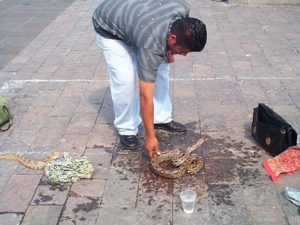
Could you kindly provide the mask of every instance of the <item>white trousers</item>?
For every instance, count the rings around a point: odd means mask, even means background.
[[[120,135],[136,135],[138,132],[138,127],[141,122],[140,112],[139,87],[138,78],[136,68],[136,55],[134,48],[119,40],[105,38],[96,33],[96,42],[103,54],[108,65],[108,71],[110,83],[110,87],[115,116],[114,124]],[[169,95],[169,72],[170,68],[168,62],[162,62],[157,70],[154,95],[154,123],[166,123],[172,121],[172,106]]]

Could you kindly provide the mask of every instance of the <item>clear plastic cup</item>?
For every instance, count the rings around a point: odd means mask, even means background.
[[[183,209],[184,212],[188,214],[189,214],[193,213],[195,205],[197,195],[195,191],[189,190],[185,190],[180,193],[180,198],[182,203]]]

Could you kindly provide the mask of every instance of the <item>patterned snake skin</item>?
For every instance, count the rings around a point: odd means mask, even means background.
[[[163,152],[160,155],[154,154],[150,162],[150,167],[152,171],[156,174],[165,178],[175,179],[182,177],[185,173],[192,174],[199,172],[204,165],[203,160],[200,156],[190,153],[195,150],[203,144],[204,140],[200,139],[197,143],[187,149],[186,151],[182,150],[178,150]],[[165,168],[161,165],[169,161],[172,167],[171,169]]]

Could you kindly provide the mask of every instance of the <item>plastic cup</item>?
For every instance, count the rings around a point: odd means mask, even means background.
[[[180,193],[180,198],[182,203],[183,211],[188,214],[189,214],[193,213],[195,205],[197,195],[195,191],[189,190],[185,190]]]

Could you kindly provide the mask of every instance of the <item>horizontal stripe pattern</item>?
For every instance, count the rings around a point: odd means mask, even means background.
[[[103,0],[96,9],[93,15],[93,24],[97,33],[104,37],[122,40],[129,45],[138,48],[142,48],[137,52],[138,64],[138,71],[140,79],[151,82],[155,81],[155,73],[160,63],[164,60],[166,49],[166,39],[169,26],[171,21],[176,17],[188,17],[190,6],[185,0]]]

